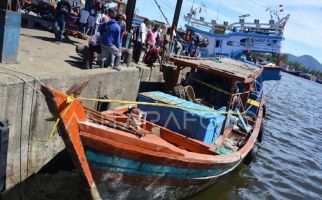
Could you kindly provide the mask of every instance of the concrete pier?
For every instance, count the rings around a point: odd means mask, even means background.
[[[8,153],[7,175],[6,182],[6,190],[11,188],[39,170],[59,152],[64,148],[61,138],[56,134],[50,141],[46,142],[40,140],[47,140],[54,123],[55,122],[46,120],[51,117],[43,96],[35,91],[30,85],[39,90],[40,83],[32,77],[6,70],[4,68],[11,69],[30,74],[36,77],[45,84],[61,90],[65,91],[74,83],[87,79],[91,79],[89,84],[82,93],[82,97],[89,97],[100,98],[105,96],[111,99],[135,100],[141,86],[144,85],[144,90],[151,84],[158,84],[163,82],[163,76],[158,67],[153,68],[137,65],[130,67],[122,66],[120,72],[110,69],[95,69],[85,70],[80,67],[79,62],[80,59],[75,52],[75,44],[82,43],[86,43],[86,41],[72,38],[66,43],[58,43],[54,41],[54,35],[48,32],[30,29],[21,29],[20,49],[18,57],[19,62],[15,64],[0,64],[0,119],[8,119],[10,126]],[[89,107],[95,109],[97,104],[94,102],[83,102]]]

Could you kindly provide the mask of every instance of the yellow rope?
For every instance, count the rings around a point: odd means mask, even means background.
[[[74,101],[75,98],[71,96],[70,95],[67,99],[66,103],[69,104],[68,106],[63,113],[60,119],[59,116],[56,120],[56,121],[51,131],[47,140],[42,140],[36,139],[34,140],[42,143],[47,143],[51,140],[55,133],[58,125],[61,119],[63,119],[66,114],[71,106],[73,101]]]
[[[83,101],[90,101],[101,102],[110,103],[127,104],[146,105],[152,106],[156,106],[174,108],[186,110],[189,110],[203,112],[221,114],[225,115],[229,113],[228,112],[224,112],[213,110],[207,110],[192,108],[181,106],[174,105],[162,103],[141,102],[133,101],[116,100],[106,99],[87,98],[83,97],[78,97],[76,98],[72,96],[68,96],[66,102],[66,103],[70,105],[66,108],[61,117],[62,118],[57,118],[57,119],[53,127],[47,140],[35,140],[40,142],[47,143],[51,140],[55,133],[58,125],[61,119],[63,119],[66,114],[74,101],[76,99]]]
[[[219,92],[223,93],[227,95],[230,95],[230,93],[220,88],[216,87],[212,85],[197,79],[190,77],[187,78],[194,81],[197,81],[195,82],[199,83],[206,86]],[[231,94],[232,96],[236,96],[249,93],[251,91],[245,91],[247,92],[235,93]]]
[[[175,108],[179,109],[197,111],[202,112],[213,113],[222,114],[224,115],[228,113],[214,110],[206,110],[194,108],[192,108],[181,106],[174,105],[162,103],[141,102],[135,101],[114,100],[108,99],[103,99],[89,98],[79,97],[76,99],[83,101],[92,101],[108,103],[128,104],[146,105],[153,106],[167,107],[171,108]],[[72,98],[74,98],[73,96]]]

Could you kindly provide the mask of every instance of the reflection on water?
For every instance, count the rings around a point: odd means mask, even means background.
[[[238,199],[322,199],[322,112],[322,85],[308,80],[283,73],[282,80],[276,85],[275,81],[266,83],[265,89],[274,88],[267,96],[267,116],[264,123],[265,129],[263,141],[255,162],[251,164],[251,167],[242,166],[238,168],[232,173],[220,179],[216,184],[188,200]]]

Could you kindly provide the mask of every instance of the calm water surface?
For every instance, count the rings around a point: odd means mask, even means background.
[[[250,167],[242,166],[222,178],[213,186],[188,200],[244,199],[322,199],[322,91],[322,85],[308,80],[284,73],[282,79],[277,85],[275,81],[271,81],[265,84],[266,94],[271,88],[275,88],[267,95],[267,114],[264,124],[265,130],[262,144],[257,156],[256,160]]]

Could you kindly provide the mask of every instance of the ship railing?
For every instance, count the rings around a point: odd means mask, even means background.
[[[271,34],[283,34],[284,27],[288,20],[290,16],[291,15],[288,15],[281,19],[275,22],[274,20],[269,20],[269,23],[260,23],[259,20],[255,19],[254,22],[245,22],[243,18],[239,20],[241,21],[230,24],[227,23],[229,22],[224,22],[223,25],[216,22],[216,20],[212,20],[211,22],[207,22],[203,17],[198,18],[194,18],[193,16],[188,14],[184,16],[185,20],[187,21],[189,25],[196,26],[200,26],[201,28],[209,30],[211,32],[213,32],[217,26],[225,27],[225,29],[230,31],[234,31],[238,29],[243,32],[246,32],[243,30],[247,30],[249,32],[257,32]]]

